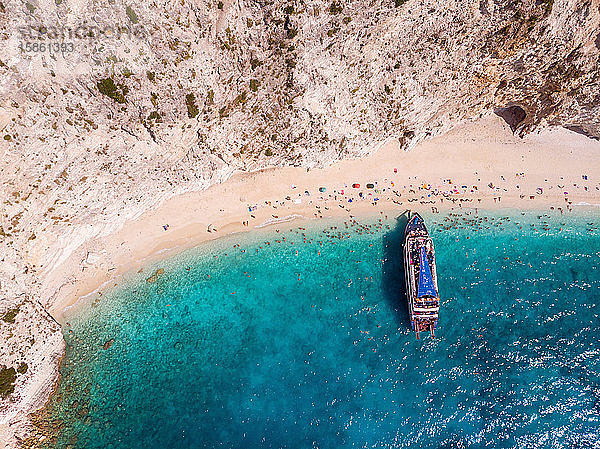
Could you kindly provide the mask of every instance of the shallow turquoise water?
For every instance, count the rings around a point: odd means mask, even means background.
[[[497,216],[426,216],[436,247],[442,306],[437,338],[416,340],[408,325],[405,299],[402,294],[401,221],[369,219],[347,228],[344,222],[316,222],[309,228],[277,232],[273,229],[220,240],[144,270],[70,318],[65,334],[68,346],[60,392],[63,400],[54,405],[54,415],[66,423],[57,447],[102,448],[331,448],[370,447],[475,448],[600,447],[600,326],[598,301],[600,246],[599,216],[543,217],[513,213],[510,219]],[[166,270],[154,284],[145,279],[159,266]]]

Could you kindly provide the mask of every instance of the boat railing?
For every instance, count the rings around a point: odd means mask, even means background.
[[[426,299],[419,298],[415,301],[415,305],[416,307],[429,308],[434,308],[439,307],[439,298]]]

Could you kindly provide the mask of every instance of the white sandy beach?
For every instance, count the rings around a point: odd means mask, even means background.
[[[275,168],[258,172],[237,174],[227,181],[206,190],[173,197],[106,238],[86,242],[72,253],[64,262],[50,270],[44,280],[45,304],[56,319],[64,320],[63,311],[81,297],[97,290],[112,286],[119,275],[143,268],[149,261],[167,257],[185,249],[222,236],[297,218],[311,219],[321,217],[399,213],[407,209],[425,210],[470,207],[489,209],[504,208],[549,210],[561,208],[564,213],[578,205],[594,205],[600,202],[600,143],[562,128],[547,129],[522,139],[514,136],[506,124],[496,116],[490,115],[427,141],[408,152],[400,151],[396,141],[389,141],[369,158],[339,161],[323,169],[313,170],[297,167]],[[373,183],[375,188],[367,189],[366,183]],[[352,188],[353,183],[359,183],[361,188]]]

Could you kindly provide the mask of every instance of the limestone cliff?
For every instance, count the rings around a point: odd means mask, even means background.
[[[496,109],[520,136],[540,126],[561,125],[598,139],[600,135],[600,0],[386,0],[372,1],[188,0],[123,3],[118,0],[2,0],[0,7],[0,167],[2,204],[0,213],[0,304],[13,304],[22,294],[48,307],[61,285],[45,285],[44,279],[85,241],[109,233],[170,196],[222,181],[237,170],[254,170],[270,165],[323,165],[340,158],[364,155],[390,135],[399,138],[407,150],[417,142],[485,112]],[[1,404],[5,411],[29,386],[17,376],[15,390]],[[27,341],[29,333],[15,325],[12,338]],[[32,370],[35,357],[23,354],[22,361]],[[0,366],[21,363],[3,354]],[[41,311],[37,319],[41,327],[50,326]],[[40,363],[55,366],[55,356]]]
[[[28,414],[42,406],[53,389],[58,379],[58,364],[63,354],[65,345],[59,325],[54,321],[37,301],[22,296],[11,300],[3,299],[0,303],[0,372],[0,444],[0,448],[16,446],[17,439],[25,439],[27,435]]]

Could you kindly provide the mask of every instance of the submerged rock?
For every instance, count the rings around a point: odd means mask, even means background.
[[[164,274],[164,269],[160,268],[161,269],[158,269],[149,277],[145,280],[149,283],[153,283],[157,281],[158,277],[159,276],[163,274]]]

